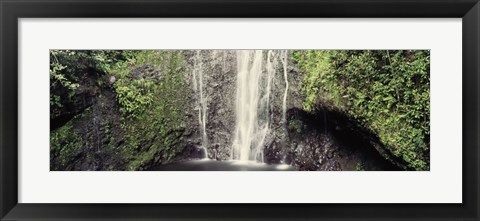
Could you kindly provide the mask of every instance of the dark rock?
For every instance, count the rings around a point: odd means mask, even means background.
[[[327,114],[329,118],[324,118],[325,114],[320,112],[311,114],[298,109],[290,109],[288,113],[288,120],[294,120],[301,121],[304,127],[300,133],[296,130],[292,128],[288,130],[290,147],[287,154],[288,163],[302,170],[357,170],[360,164],[364,169],[373,170],[399,170],[400,168],[393,163],[385,159],[370,143],[374,135],[361,132],[361,128],[355,127],[351,120],[340,114],[332,112]],[[350,125],[339,131],[335,129],[338,128],[337,124]]]

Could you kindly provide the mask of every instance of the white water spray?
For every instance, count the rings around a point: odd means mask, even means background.
[[[269,51],[267,55],[266,70],[266,76],[263,72],[263,63],[264,59],[262,50],[253,51],[249,50],[242,50],[237,52],[237,76],[236,109],[236,125],[232,150],[232,159],[244,161],[258,161],[263,162],[263,151],[264,141],[270,129],[270,95],[272,86],[272,82],[275,72],[276,61],[273,51]]]
[[[286,126],[286,116],[287,102],[287,98],[289,85],[287,73],[288,55],[288,50],[284,50],[283,53],[282,59],[284,75],[285,85],[285,90],[283,98],[283,104],[282,108],[283,112],[282,113],[282,121]]]
[[[208,141],[206,129],[207,111],[207,105],[206,98],[204,93],[203,74],[203,63],[201,59],[200,50],[197,50],[194,58],[193,79],[193,83],[194,91],[197,97],[197,103],[196,108],[198,111],[198,121],[201,128],[202,138],[202,146],[205,152],[205,158],[209,159],[208,158]]]
[[[271,50],[268,51],[266,66],[267,76],[267,81],[266,92],[262,100],[264,99],[266,104],[266,110],[269,111],[271,110],[270,103],[270,95],[272,88],[272,81],[274,77],[277,65],[277,63],[276,54]],[[267,118],[267,119],[269,123],[270,117]]]

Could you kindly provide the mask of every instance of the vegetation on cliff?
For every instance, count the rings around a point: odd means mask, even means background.
[[[130,61],[129,65],[137,68],[130,69],[120,65],[110,71],[119,79],[114,84],[117,100],[120,106],[121,118],[124,135],[126,155],[132,157],[128,166],[129,170],[134,170],[151,161],[158,162],[170,160],[182,151],[185,146],[184,134],[187,117],[183,108],[188,105],[188,89],[183,71],[184,63],[182,51],[139,51]],[[125,69],[131,70],[127,76]]]
[[[187,105],[189,89],[184,76],[184,58],[181,51],[119,51],[99,50],[83,51],[53,50],[49,52],[51,57],[50,72],[50,98],[51,120],[56,126],[51,128],[51,170],[70,170],[76,167],[81,168],[104,170],[142,170],[147,164],[168,162],[180,153],[186,145],[183,138],[187,117],[183,108]]]
[[[394,155],[403,159],[409,167],[418,170],[429,170],[429,164],[430,140],[429,142],[430,128],[429,120],[430,106],[430,53],[426,50],[413,51],[363,50],[310,50],[306,51],[292,51],[292,58],[305,74],[301,92],[306,97],[302,108],[311,112],[323,108],[337,110],[345,113],[359,122],[365,127],[377,135],[386,148]]]
[[[430,152],[430,52],[426,50],[404,51],[370,50],[297,50],[287,54],[285,50],[271,50],[253,58],[246,52],[239,72],[238,51],[196,50],[50,50],[50,170],[149,170],[163,164],[203,157],[205,150],[211,159],[231,160],[233,137],[236,121],[235,114],[246,113],[253,121],[245,127],[250,129],[267,122],[263,135],[254,134],[261,144],[256,146],[261,153],[257,160],[272,164],[286,163],[300,170],[429,170]],[[241,110],[236,103],[239,91],[238,79],[253,71],[253,76],[246,77],[241,89],[249,96],[239,103],[258,109]],[[260,87],[248,87],[256,83]]]

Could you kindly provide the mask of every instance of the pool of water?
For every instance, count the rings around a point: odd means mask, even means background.
[[[206,159],[202,160],[194,160],[162,165],[149,169],[155,171],[295,171],[296,168],[286,164],[269,164],[261,163],[250,161],[225,161],[209,160]]]

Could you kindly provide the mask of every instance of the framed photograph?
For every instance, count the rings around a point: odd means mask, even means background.
[[[126,0],[114,1],[65,0],[13,1],[0,0],[1,27],[0,122],[1,179],[0,220],[217,220],[363,220],[367,219],[408,220],[479,220],[479,102],[480,4],[478,0],[352,1],[343,0],[203,1]]]

